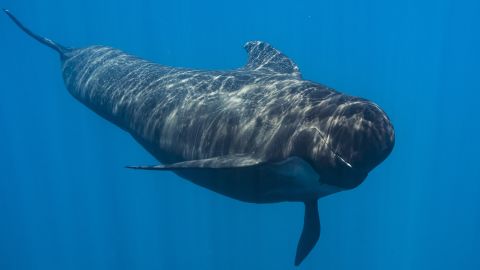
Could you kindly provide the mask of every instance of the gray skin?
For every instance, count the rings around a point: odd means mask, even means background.
[[[95,46],[77,49],[67,48],[33,33],[22,25],[12,14],[5,10],[18,26],[32,37],[59,52],[65,84],[69,92],[79,101],[101,116],[129,133],[163,165],[145,166],[128,166],[135,169],[169,170],[190,181],[213,191],[238,200],[254,203],[268,203],[293,201],[305,203],[304,227],[298,244],[295,265],[299,265],[312,249],[319,238],[320,228],[317,199],[333,193],[353,188],[362,183],[370,171],[384,160],[392,150],[394,143],[394,130],[386,114],[375,104],[368,100],[343,94],[323,85],[302,79],[298,68],[293,61],[267,43],[257,41],[245,43],[249,58],[245,67],[229,71],[209,71],[171,67],[156,64],[109,47]]]

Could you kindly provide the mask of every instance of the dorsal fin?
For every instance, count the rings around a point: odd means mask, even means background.
[[[285,55],[273,47],[269,44],[265,42],[259,41],[249,41],[244,46],[248,54],[248,62],[244,68],[259,71],[271,72],[272,73],[289,74],[296,77],[300,79],[301,75],[298,66],[290,59]]]

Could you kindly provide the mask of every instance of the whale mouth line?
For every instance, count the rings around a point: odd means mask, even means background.
[[[352,168],[353,169],[352,165],[348,162],[343,159],[340,155],[336,153],[331,150],[334,155],[343,163],[350,168]]]
[[[323,146],[329,150],[333,156],[337,158],[341,163],[345,165],[351,169],[354,169],[352,165],[347,161],[339,154],[335,151],[334,151],[328,142],[328,141],[324,135],[322,133],[317,127],[310,127],[313,129],[318,133],[323,143]]]

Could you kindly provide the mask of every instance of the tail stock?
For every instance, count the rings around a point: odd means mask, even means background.
[[[47,38],[38,35],[34,33],[22,24],[9,10],[5,9],[2,10],[13,20],[13,22],[27,34],[41,43],[55,50],[62,55],[64,55],[69,49]]]

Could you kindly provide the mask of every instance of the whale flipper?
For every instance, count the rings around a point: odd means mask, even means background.
[[[135,169],[152,170],[177,170],[200,169],[217,169],[236,168],[249,167],[261,164],[263,161],[255,158],[249,155],[244,155],[238,154],[236,155],[230,155],[222,156],[211,158],[195,160],[186,161],[170,164],[163,165],[131,166],[127,166],[127,168]]]
[[[291,157],[285,160],[275,162],[267,161],[255,158],[249,155],[227,155],[218,157],[197,160],[193,160],[170,164],[163,165],[141,166],[128,166],[126,168],[148,170],[163,170],[180,171],[188,173],[193,173],[199,175],[202,171],[219,172],[222,170],[231,171],[236,174],[242,171],[261,168],[266,172],[274,172],[275,176],[292,178],[304,176],[308,177],[310,168],[305,166],[300,158],[295,157]],[[295,261],[295,265],[298,266],[310,252],[318,241],[320,234],[320,224],[317,201],[315,200],[305,201],[304,226],[298,243]],[[202,180],[204,184],[210,180]],[[223,181],[229,178],[227,176]]]
[[[244,46],[248,54],[248,62],[245,67],[245,69],[265,72],[269,73],[273,73],[286,74],[291,75],[298,79],[301,79],[301,75],[298,66],[290,59],[285,55],[273,47],[269,44],[265,42],[257,41],[249,41]]]
[[[296,255],[295,260],[295,266],[298,266],[305,258],[310,252],[318,241],[320,234],[320,223],[318,209],[318,205],[316,200],[305,202],[305,207],[304,224],[301,236],[298,243]]]

